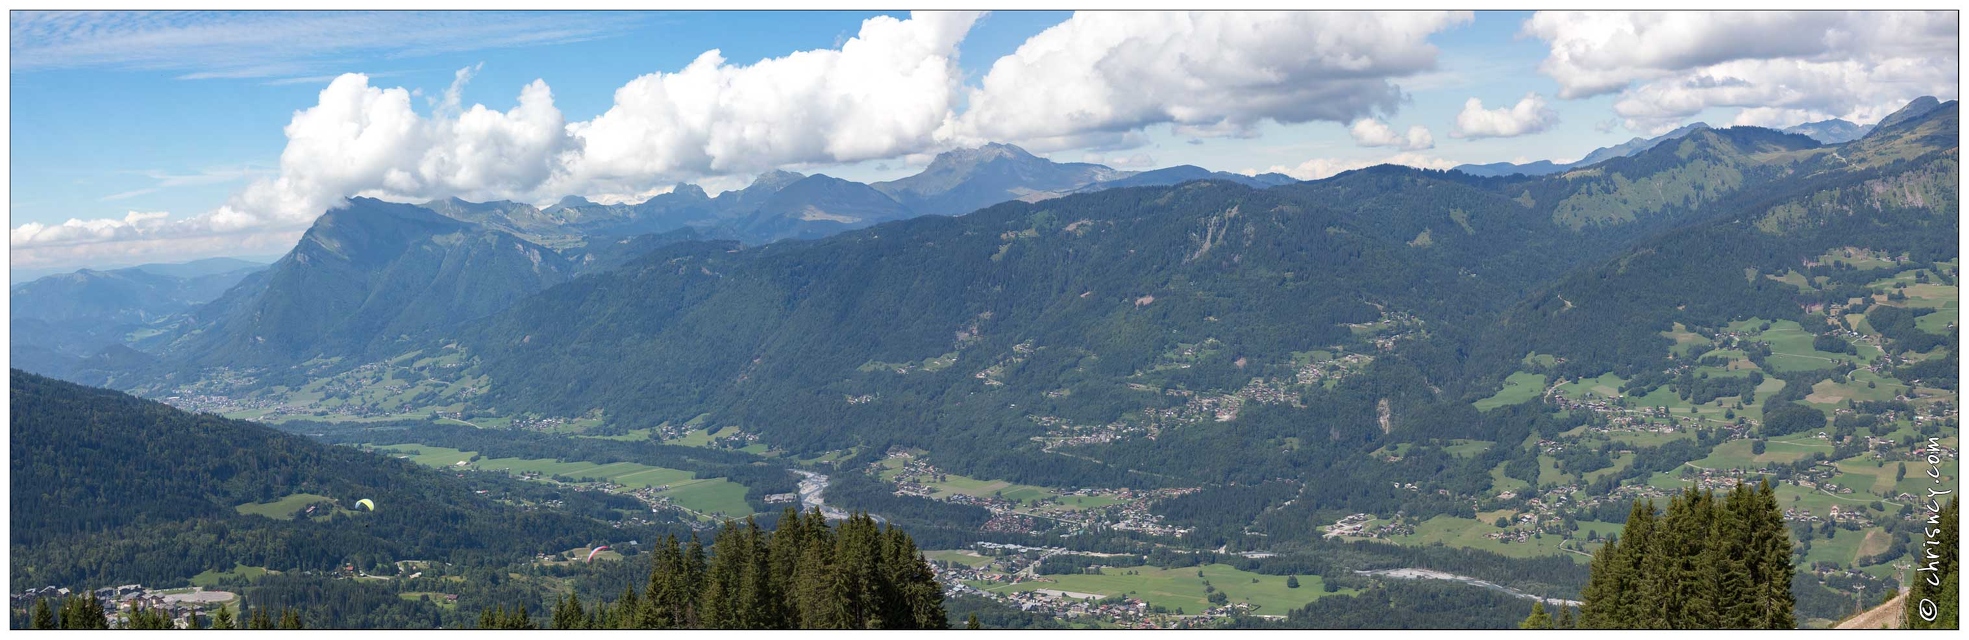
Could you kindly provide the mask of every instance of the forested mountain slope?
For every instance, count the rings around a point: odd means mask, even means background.
[[[48,360],[50,366],[64,370],[83,365],[82,360],[98,354],[111,345],[143,344],[152,336],[165,332],[181,315],[215,299],[239,281],[266,266],[242,261],[224,259],[184,265],[149,265],[104,271],[85,269],[13,285],[10,290],[12,352],[15,359]]]
[[[167,350],[195,366],[289,364],[319,357],[356,356],[390,348],[394,341],[500,310],[520,298],[565,280],[575,268],[561,254],[508,233],[452,219],[415,206],[358,198],[318,219],[291,253],[265,271],[250,278],[195,314],[193,327]]]
[[[11,372],[10,535],[11,589],[52,584],[73,586],[180,582],[206,570],[229,571],[238,563],[281,570],[324,569],[351,563],[364,567],[405,559],[504,563],[622,536],[620,528],[569,512],[578,503],[600,514],[625,505],[562,491],[568,509],[521,508],[522,495],[478,494],[458,480],[404,461],[317,442],[252,423],[186,413],[158,403],[15,371]],[[239,509],[287,499],[292,514],[260,515]],[[374,512],[356,505],[362,498],[374,501]]]
[[[1882,127],[1832,153],[1818,154],[1784,163],[1787,179],[1719,198],[1706,207],[1718,215],[1690,227],[1674,230],[1608,263],[1580,271],[1531,296],[1491,331],[1490,346],[1498,357],[1537,351],[1567,359],[1558,372],[1591,376],[1610,370],[1627,376],[1660,360],[1671,342],[1660,334],[1676,323],[1712,327],[1747,317],[1792,318],[1813,303],[1842,303],[1857,295],[1850,286],[1803,290],[1777,279],[1792,270],[1806,270],[1817,276],[1828,269],[1811,270],[1813,259],[1837,247],[1864,247],[1919,264],[1947,260],[1957,254],[1959,153],[1956,147],[1957,110],[1951,105]],[[1719,167],[1750,157],[1724,158]]]

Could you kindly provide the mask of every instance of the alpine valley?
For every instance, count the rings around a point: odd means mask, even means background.
[[[1642,504],[1665,508],[1682,492],[1768,482],[1792,545],[1790,591],[1798,626],[1827,627],[1900,594],[1918,560],[1928,488],[1958,475],[1959,106],[1924,97],[1870,128],[1832,120],[1789,130],[1696,126],[1598,151],[1579,162],[1421,170],[1383,164],[1312,182],[1183,166],[1144,172],[1046,160],[1004,143],[941,154],[919,175],[873,184],[775,170],[716,198],[688,183],[637,204],[347,200],[270,266],[238,262],[58,274],[12,286],[12,589],[200,586],[343,628],[504,624],[482,611],[522,604],[562,625],[601,621],[660,590],[649,569],[677,552],[664,536],[754,540],[756,549],[823,539],[827,525],[785,511],[867,512],[921,550],[944,593],[937,610],[897,577],[895,619],[1002,627],[1516,627],[1537,602],[1571,612],[1588,594],[1594,556]],[[876,525],[853,517],[818,552],[846,564]],[[750,515],[768,534],[720,528]]]

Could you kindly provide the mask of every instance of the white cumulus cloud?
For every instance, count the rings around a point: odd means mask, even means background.
[[[1026,41],[969,86],[958,61],[959,47],[981,14],[969,12],[915,12],[906,19],[874,16],[838,46],[738,64],[712,49],[678,70],[644,74],[616,89],[609,109],[588,121],[568,122],[543,79],[522,87],[511,106],[461,105],[459,95],[479,67],[462,68],[447,91],[432,94],[375,84],[380,75],[344,74],[328,79],[315,104],[293,113],[276,172],[258,175],[216,209],[182,218],[153,213],[15,227],[11,237],[15,264],[116,258],[177,245],[182,253],[224,254],[257,243],[291,241],[317,216],[357,195],[407,201],[452,197],[545,202],[570,194],[611,202],[638,200],[682,180],[715,187],[761,171],[879,160],[924,164],[937,152],[988,141],[1023,143],[1040,152],[1072,150],[1098,153],[1117,166],[1152,166],[1153,158],[1131,151],[1148,143],[1148,126],[1171,125],[1183,137],[1253,137],[1261,123],[1347,123],[1362,144],[1412,151],[1434,146],[1426,126],[1397,132],[1381,122],[1407,99],[1395,81],[1435,70],[1438,52],[1429,37],[1472,20],[1468,12],[1331,13],[1323,12],[1082,12]],[[514,31],[512,15],[473,21],[447,14],[405,14],[432,33],[401,48],[362,37],[302,46],[284,42],[315,26],[387,21],[390,14],[327,14],[236,21],[177,14],[142,15],[98,25],[63,14],[35,14],[14,19],[16,69],[107,67],[179,71],[187,77],[289,77],[316,70],[309,61],[324,54],[380,51],[401,55],[581,39],[615,30],[586,13],[537,34]],[[268,46],[262,60],[239,52]],[[1331,173],[1309,164],[1298,173]]]
[[[583,151],[568,161],[566,177],[553,186],[563,191],[633,189],[661,176],[755,172],[790,164],[812,162],[848,162],[897,156],[935,146],[952,119],[962,75],[956,64],[957,47],[979,15],[973,13],[916,13],[907,21],[879,15],[864,22],[858,35],[835,50],[804,51],[746,66],[729,65],[717,50],[707,52],[677,73],[656,73],[639,77],[616,91],[614,105],[596,119],[570,125],[567,130],[582,143]]]
[[[956,65],[956,47],[978,17],[976,13],[919,13],[904,21],[881,15],[863,22],[860,33],[837,49],[805,51],[748,65],[729,65],[716,50],[704,53],[680,72],[643,75],[616,91],[614,107],[591,121],[568,123],[555,105],[551,89],[540,79],[523,87],[511,110],[459,106],[460,88],[478,68],[461,69],[427,116],[414,110],[411,90],[372,86],[366,74],[342,74],[329,83],[313,106],[295,113],[287,127],[278,175],[253,181],[217,209],[179,220],[156,214],[17,226],[10,236],[16,265],[112,256],[168,242],[281,234],[291,239],[320,214],[355,194],[407,201],[449,197],[543,201],[574,193],[615,201],[682,179],[710,179],[805,163],[848,162],[918,153],[943,145],[938,133],[949,129],[962,76]]]
[[[1394,147],[1409,151],[1434,148],[1433,136],[1426,126],[1412,125],[1405,134],[1399,133],[1385,123],[1373,118],[1363,118],[1354,122],[1349,128],[1349,133],[1358,145],[1368,147]]]
[[[1300,180],[1319,180],[1348,171],[1374,166],[1392,164],[1424,169],[1445,170],[1452,168],[1460,163],[1424,154],[1405,152],[1378,159],[1364,158],[1313,158],[1294,166],[1274,165],[1263,171],[1247,170],[1242,173],[1253,175],[1259,173],[1281,173]]]
[[[1541,12],[1525,22],[1523,33],[1546,41],[1550,51],[1539,70],[1561,84],[1560,98],[1576,98],[1618,93],[1614,109],[1628,129],[1658,133],[1712,107],[1739,108],[1736,123],[1781,126],[1834,117],[1872,123],[1913,98],[1928,94],[1949,100],[1957,95],[1957,15],[1953,12],[1594,12]]]
[[[1558,112],[1551,108],[1543,97],[1535,93],[1530,93],[1512,106],[1486,110],[1480,98],[1470,98],[1456,117],[1455,124],[1450,133],[1451,137],[1472,139],[1496,137],[1512,137],[1543,132],[1559,122]]]
[[[1124,145],[1123,137],[1150,125],[1171,124],[1184,136],[1249,136],[1260,122],[1298,123],[1312,121],[1350,122],[1376,112],[1392,113],[1404,96],[1391,80],[1435,69],[1437,49],[1427,41],[1430,35],[1471,20],[1469,13],[1431,12],[1373,13],[1285,12],[1082,12],[1028,40],[1012,54],[996,61],[969,97],[957,134],[965,141],[1012,141],[1037,150]]]

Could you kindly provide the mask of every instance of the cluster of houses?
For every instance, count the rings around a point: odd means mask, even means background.
[[[984,496],[934,490],[928,484],[948,480],[948,475],[905,450],[896,449],[889,452],[889,460],[901,462],[900,470],[893,476],[895,494],[984,507],[994,515],[984,526],[986,531],[1030,533],[1054,527],[1040,520],[1066,526],[1068,536],[1099,528],[1181,537],[1190,529],[1168,525],[1149,509],[1152,502],[1193,492],[1195,488],[1182,488],[1141,491],[1127,489],[1075,488],[1058,491],[1056,495],[1031,500],[1024,504],[993,495]],[[1062,505],[1061,497],[1103,497],[1115,500],[1112,504],[1086,507]],[[872,468],[880,473],[882,463],[875,463]]]
[[[255,398],[236,398],[222,395],[200,394],[185,394],[162,397],[159,401],[187,412],[221,414],[264,409],[269,411],[268,415],[282,415],[294,411],[279,400]]]
[[[1323,536],[1328,539],[1345,537],[1368,538],[1381,538],[1410,535],[1414,534],[1414,527],[1399,517],[1389,522],[1375,525],[1373,514],[1357,513],[1342,518],[1334,524],[1327,527]]]
[[[1033,441],[1041,442],[1045,451],[1052,452],[1059,446],[1079,446],[1114,443],[1134,434],[1143,433],[1145,429],[1119,421],[1101,425],[1076,425],[1064,418],[1047,415],[1033,415],[1028,418],[1048,430],[1047,435],[1031,437]]]
[[[237,595],[224,591],[210,591],[197,587],[173,590],[167,592],[149,589],[139,583],[77,592],[65,587],[48,586],[27,589],[12,596],[12,607],[24,609],[33,607],[38,600],[48,599],[51,608],[59,606],[59,601],[73,597],[94,597],[102,606],[107,620],[115,627],[121,623],[120,617],[139,609],[167,611],[176,620],[180,628],[188,628],[190,615],[194,612],[235,600]]]
[[[994,549],[1012,552],[980,567],[973,567],[958,563],[933,563],[948,596],[971,595],[992,599],[1025,611],[1066,619],[1090,618],[1129,628],[1175,628],[1181,624],[1249,612],[1250,604],[1230,603],[1183,615],[1157,611],[1147,603],[1137,598],[1107,598],[1100,594],[1082,593],[1052,588],[1037,588],[997,591],[986,591],[970,585],[975,582],[1009,585],[1049,582],[1044,578],[1032,575],[1029,569],[1037,564],[1032,552],[1041,557],[1066,550],[979,543]]]
[[[1302,366],[1295,372],[1295,383],[1302,385],[1320,384],[1328,380],[1336,381],[1344,378],[1348,375],[1361,370],[1374,360],[1373,356],[1365,354],[1345,354],[1332,359],[1312,362]]]

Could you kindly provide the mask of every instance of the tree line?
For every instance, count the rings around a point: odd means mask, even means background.
[[[86,592],[61,599],[60,604],[53,607],[49,605],[50,598],[38,598],[33,605],[26,628],[36,630],[105,630],[113,628],[144,630],[178,629],[176,620],[167,609],[138,606],[118,616],[114,628],[110,615],[98,598]],[[230,609],[221,607],[208,624],[194,609],[187,614],[186,629],[300,630],[304,628],[300,612],[283,607],[277,624],[265,607],[252,609],[249,615],[237,620]]]
[[[1621,534],[1594,554],[1577,624],[1582,628],[1639,629],[1795,629],[1791,540],[1769,480],[1764,480],[1755,488],[1740,483],[1722,498],[1711,491],[1688,490],[1670,500],[1664,513],[1658,515],[1652,500],[1636,503]]]
[[[865,512],[831,528],[817,508],[803,516],[789,507],[769,533],[750,517],[742,524],[727,519],[708,551],[694,535],[686,542],[668,535],[652,551],[649,580],[641,591],[629,587],[614,601],[584,605],[576,595],[556,600],[548,622],[555,629],[940,629],[948,627],[941,585],[908,534],[893,526],[881,527]],[[479,628],[534,629],[539,626],[523,606],[512,609],[497,607],[481,611]]]

